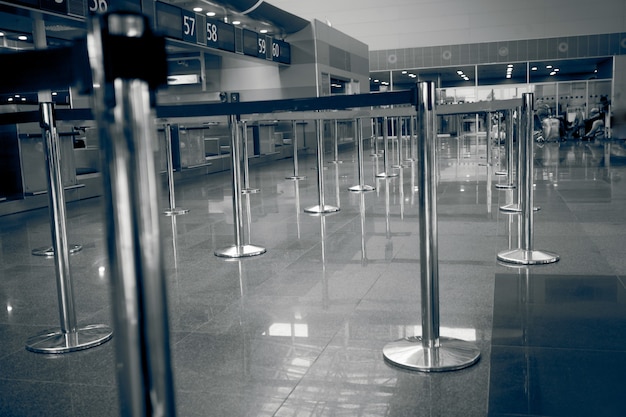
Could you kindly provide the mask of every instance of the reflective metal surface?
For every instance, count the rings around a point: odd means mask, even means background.
[[[340,211],[340,207],[325,204],[324,168],[324,148],[323,131],[322,120],[317,119],[316,122],[317,150],[316,152],[317,158],[318,200],[319,204],[304,209],[305,213],[316,214],[332,213]]]
[[[387,344],[383,349],[383,354],[386,360],[397,366],[411,370],[430,372],[452,371],[462,369],[474,364],[480,359],[480,350],[474,345],[465,341],[443,337],[439,337],[439,346],[429,347],[425,347],[422,337],[417,336],[408,338]]]
[[[507,263],[529,265],[553,263],[559,261],[559,256],[553,253],[535,250],[533,237],[534,229],[534,184],[533,119],[534,94],[524,92],[520,123],[521,129],[519,162],[518,181],[521,186],[521,192],[518,196],[520,211],[520,227],[519,246],[517,250],[500,252],[497,256],[497,260]]]

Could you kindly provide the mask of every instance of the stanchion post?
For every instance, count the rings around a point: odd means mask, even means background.
[[[435,85],[431,82],[420,82],[418,93],[418,118],[419,122],[418,153],[420,244],[421,290],[422,335],[405,338],[388,344],[383,349],[384,359],[391,363],[406,369],[428,372],[458,370],[472,365],[478,361],[481,353],[474,344],[466,341],[440,336],[439,309],[437,219],[436,207],[437,185],[435,179],[436,158],[435,101]]]
[[[513,123],[513,112],[511,109],[508,114],[507,122],[506,127],[506,153],[505,151],[507,168],[506,170],[507,182],[500,184],[496,184],[495,187],[499,189],[513,189],[517,187],[514,182],[513,165],[514,165],[513,160],[514,151],[513,144],[514,146],[513,134],[514,130]]]
[[[362,125],[362,121],[360,118],[354,120],[355,129],[355,133],[357,141],[357,156],[358,178],[358,185],[353,186],[349,188],[350,191],[359,192],[367,192],[375,190],[373,186],[364,184],[363,153],[363,142]]]
[[[94,18],[87,36],[88,53],[92,71],[94,108],[104,157],[103,170],[104,209],[107,235],[107,250],[112,292],[112,310],[115,323],[116,364],[120,410],[124,416],[176,415],[175,399],[170,355],[169,324],[159,210],[159,189],[152,142],[157,135],[151,104],[157,87],[167,82],[167,62],[164,38],[153,36],[148,18],[136,13],[108,13]]]
[[[382,126],[383,150],[383,172],[377,174],[375,177],[384,179],[398,176],[398,173],[392,173],[388,172],[389,162],[388,132],[388,121],[387,116],[383,117]]]
[[[94,347],[106,342],[112,337],[112,330],[107,326],[98,324],[86,326],[79,328],[77,324],[74,301],[73,286],[70,272],[69,251],[67,238],[65,200],[60,165],[60,144],[54,116],[54,104],[49,102],[40,103],[40,124],[42,131],[47,168],[48,195],[50,218],[50,226],[55,264],[55,271],[60,320],[60,329],[49,330],[38,334],[29,338],[26,343],[26,349],[32,352],[41,353],[65,353]]]
[[[320,214],[331,213],[339,211],[339,207],[328,205],[325,204],[324,192],[324,177],[323,173],[324,155],[323,130],[322,122],[319,118],[316,122],[317,148],[317,162],[318,184],[318,205],[303,209],[306,213],[315,214]]]
[[[370,146],[370,148],[374,150],[372,154],[369,155],[372,157],[377,158],[380,156],[378,140],[378,119],[379,118],[375,117],[371,119],[372,127],[372,141],[373,141]]]
[[[338,121],[336,118],[334,121],[334,142],[333,140],[334,146],[334,155],[333,160],[329,162],[335,164],[340,164],[344,162],[340,160],[339,161],[338,142]]]
[[[236,258],[260,255],[266,252],[265,248],[258,246],[244,243],[244,229],[242,212],[241,191],[241,176],[240,131],[236,115],[230,115],[229,120],[231,139],[232,185],[233,183],[233,217],[235,241],[234,245],[224,248],[217,249],[214,253],[217,257]]]
[[[516,249],[503,251],[497,254],[497,260],[507,263],[526,265],[545,264],[557,262],[559,258],[558,254],[534,249],[533,234],[534,193],[533,186],[533,167],[534,163],[533,150],[533,111],[534,93],[524,93],[522,99],[521,119],[522,131],[522,137],[519,138],[521,142],[520,167],[518,174],[522,189],[521,199],[519,203],[521,212],[520,223],[521,227],[520,242],[520,247]]]
[[[258,193],[260,190],[257,188],[251,188],[249,184],[249,159],[248,148],[247,125],[247,121],[240,121],[242,135],[241,135],[243,143],[243,165],[244,169],[243,174],[243,187],[241,191],[244,194]]]
[[[190,211],[187,209],[176,208],[174,183],[173,162],[172,144],[171,125],[166,123],[164,127],[166,152],[166,164],[168,183],[168,187],[170,208],[163,213],[168,216],[173,216],[185,214]]]
[[[298,158],[298,147],[297,128],[297,124],[294,119],[292,122],[292,130],[293,134],[292,138],[293,154],[293,162],[294,172],[293,176],[287,177],[285,179],[296,180],[302,180],[307,177],[299,175]]]

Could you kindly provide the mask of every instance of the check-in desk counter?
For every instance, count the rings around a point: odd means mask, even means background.
[[[230,133],[226,123],[218,122],[209,122],[201,124],[193,125],[174,124],[170,125],[171,131],[171,138],[172,166],[177,175],[194,175],[193,171],[203,168],[202,172],[210,173],[224,170],[229,168],[230,140]],[[158,131],[157,158],[157,165],[162,173],[167,171],[167,154],[166,137],[164,127],[160,127]]]
[[[0,196],[10,199],[21,199],[27,197],[46,193],[48,188],[47,167],[44,145],[41,129],[37,123],[26,123],[18,125],[6,125],[1,127],[0,138],[2,145],[0,149],[0,159],[2,163],[1,174],[3,179],[0,183]],[[76,169],[74,155],[74,139],[77,133],[73,131],[64,131],[59,127],[61,171],[62,182],[64,187],[69,188],[77,186]]]

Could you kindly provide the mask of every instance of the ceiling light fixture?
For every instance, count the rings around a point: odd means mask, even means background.
[[[216,15],[216,13],[214,12],[207,12],[206,15],[210,17],[212,17]]]

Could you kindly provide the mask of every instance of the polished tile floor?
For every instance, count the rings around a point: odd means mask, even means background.
[[[376,185],[376,191],[359,195],[346,190],[357,183],[355,153],[351,147],[340,151],[341,164],[325,163],[325,202],[340,207],[338,214],[311,217],[302,210],[318,203],[315,156],[300,157],[300,173],[308,176],[303,182],[284,179],[293,173],[292,159],[251,167],[250,185],[262,190],[243,199],[249,210],[250,242],[267,248],[266,254],[236,261],[213,256],[214,250],[234,243],[230,173],[219,173],[176,183],[176,206],[191,210],[185,215],[161,218],[167,278],[177,414],[183,416],[251,417],[256,416],[625,416],[626,412],[626,150],[622,142],[590,143],[548,143],[536,147],[535,184],[534,248],[558,253],[559,263],[518,268],[497,263],[496,253],[517,246],[518,216],[500,213],[499,207],[511,201],[513,191],[499,191],[493,186],[508,179],[492,174],[501,167],[494,149],[494,169],[487,174],[484,142],[440,138],[438,202],[440,314],[441,334],[475,342],[481,352],[480,361],[467,369],[440,373],[412,372],[392,366],[383,359],[382,348],[391,341],[421,333],[418,204],[411,167],[393,170],[400,175],[388,180],[373,179],[382,166],[369,156],[365,162],[365,184]],[[51,242],[47,209],[0,217],[0,416],[119,416],[113,341],[88,350],[58,355],[35,354],[24,349],[26,339],[40,331],[60,326],[53,260],[32,256],[30,250]],[[80,324],[112,324],[100,197],[67,205],[69,241],[83,245],[83,250],[70,257],[76,312]],[[163,186],[162,208],[169,207]]]

